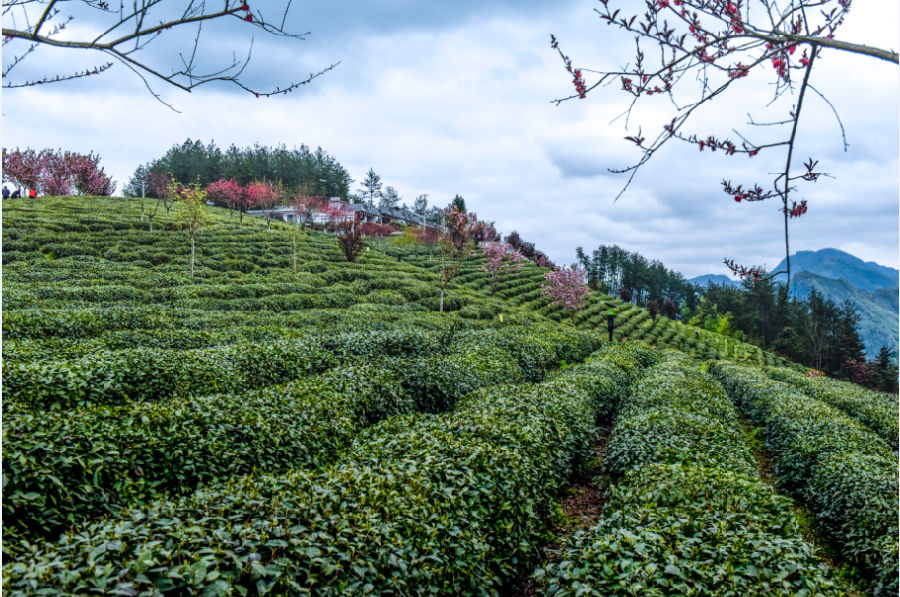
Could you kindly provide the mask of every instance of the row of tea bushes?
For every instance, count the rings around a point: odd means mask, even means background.
[[[780,368],[769,368],[765,371],[772,379],[788,383],[809,395],[838,408],[859,421],[891,444],[896,452],[898,448],[898,420],[900,414],[896,395],[872,391],[853,383],[840,381],[825,377],[810,377],[792,369]]]
[[[189,497],[168,501],[160,500],[70,533],[17,561],[4,565],[3,586],[5,595],[116,593],[138,596],[167,594],[244,595],[344,595],[351,594],[442,595],[495,594],[530,562],[544,536],[558,489],[590,451],[598,404],[607,400],[569,377],[586,374],[610,352],[617,354],[615,362],[632,374],[640,365],[634,347],[612,347],[584,364],[575,366],[541,385],[506,385],[477,391],[464,398],[453,411],[440,415],[416,415],[394,418],[369,429],[334,466],[320,472],[294,471],[284,475],[250,476],[211,486]]]
[[[734,409],[720,384],[700,373],[694,365],[670,356],[670,360],[652,369],[635,387],[623,404],[613,426],[605,454],[605,466],[614,479],[603,520],[591,528],[576,532],[559,553],[558,561],[539,568],[536,574],[543,594],[553,597],[623,595],[659,596],[674,595],[713,596],[838,596],[842,593],[802,538],[788,499],[778,496],[757,474],[754,459],[746,443]]]
[[[737,406],[765,433],[766,445],[774,460],[776,474],[785,488],[801,497],[815,514],[817,524],[839,544],[843,556],[871,574],[875,594],[896,596],[898,592],[898,483],[896,456],[889,444],[842,411],[796,390],[787,384],[771,380],[759,370],[717,362],[710,370],[722,381]]]
[[[116,407],[95,407],[77,411],[6,415],[4,422],[3,470],[5,481],[3,506],[4,549],[11,553],[27,551],[26,541],[53,536],[71,524],[130,505],[141,504],[168,492],[185,493],[201,484],[257,470],[275,473],[291,468],[319,465],[329,460],[364,427],[394,414],[446,408],[462,395],[484,384],[523,379],[512,358],[495,349],[492,355],[474,355],[466,359],[439,357],[400,359],[369,365],[343,365],[325,374],[273,388],[243,394],[174,399]]]
[[[4,420],[3,468],[5,483],[4,509],[5,549],[22,551],[13,539],[49,536],[71,523],[128,505],[143,503],[163,491],[189,491],[198,484],[254,470],[276,472],[292,467],[321,464],[363,427],[392,415],[417,411],[439,412],[450,408],[458,398],[478,387],[540,379],[563,359],[582,360],[599,345],[595,338],[580,332],[545,334],[534,330],[508,329],[458,333],[451,344],[434,334],[395,331],[354,335],[352,344],[346,337],[324,339],[321,346],[343,364],[324,374],[282,386],[244,394],[170,398],[151,402],[135,402],[119,407],[93,406],[34,413],[9,412]],[[430,356],[440,346],[446,354]],[[383,355],[420,355],[415,357],[387,357]]]
[[[270,339],[264,342],[250,342],[188,350],[129,349],[125,350],[99,350],[69,359],[43,361],[19,360],[8,354],[3,362],[4,410],[16,407],[74,406],[91,403],[114,404],[129,401],[151,401],[170,396],[193,396],[217,393],[233,393],[282,382],[323,371],[335,365],[341,358],[409,354],[435,351],[442,345],[440,335],[421,332],[385,331],[381,332],[354,332],[323,338]],[[596,347],[596,340],[588,334],[575,332],[562,337],[557,333],[556,347],[565,346],[577,337],[582,344]],[[509,340],[515,340],[515,332],[510,327]]]

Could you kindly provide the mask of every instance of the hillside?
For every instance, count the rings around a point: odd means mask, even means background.
[[[881,288],[873,292],[859,289],[844,278],[833,279],[803,271],[792,277],[791,287],[794,298],[805,298],[813,288],[826,298],[840,304],[845,300],[849,301],[858,309],[860,318],[857,328],[867,355],[872,359],[883,345],[896,349],[900,344],[900,333],[898,333],[898,296],[896,288],[892,289]]]
[[[850,590],[897,597],[896,398],[832,380],[812,380],[759,348],[665,319],[597,294],[574,320],[539,296],[544,269],[530,264],[492,288],[479,255],[469,260],[447,292],[447,313],[438,313],[437,260],[425,246],[396,256],[374,248],[346,263],[332,236],[299,231],[296,258],[290,227],[211,210],[212,225],[197,238],[196,278],[188,275],[189,241],[166,213],[156,217],[152,233],[139,218],[139,200],[76,197],[5,201],[3,228],[3,594],[15,597],[38,595],[514,595],[523,586],[548,597],[575,593],[587,583],[613,593],[625,573],[633,590],[712,597],[731,592],[752,596],[841,595]],[[826,562],[806,542],[813,525],[834,547]],[[616,304],[616,342],[606,342],[606,300]],[[795,517],[792,499],[802,499],[807,515]]]

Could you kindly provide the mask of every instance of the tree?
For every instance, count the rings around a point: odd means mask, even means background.
[[[479,269],[489,273],[492,289],[496,289],[500,281],[500,278],[510,272],[517,271],[523,267],[525,259],[521,252],[512,248],[508,243],[496,242],[482,242],[481,247],[487,260]]]
[[[381,195],[382,184],[380,176],[376,174],[371,167],[361,185],[360,194],[364,201],[366,206],[371,209],[374,208],[376,199],[380,197]]]
[[[190,272],[191,277],[194,278],[195,248],[195,236],[201,229],[209,224],[210,220],[205,208],[206,192],[198,183],[191,185],[183,185],[172,180],[169,193],[178,206],[176,214],[176,223],[186,230],[189,235],[191,243]]]
[[[4,179],[9,179],[19,185],[39,190],[48,195],[64,196],[73,194],[110,196],[116,185],[99,164],[101,158],[92,152],[86,155],[68,151],[44,149],[39,152],[29,149],[22,151],[3,152]]]
[[[474,242],[471,237],[472,230],[477,222],[477,214],[468,214],[456,208],[456,206],[451,206],[444,212],[444,230],[440,239],[441,254],[440,299],[439,311],[443,313],[445,291],[451,280],[457,276],[462,265],[474,249]]]
[[[584,70],[575,67],[571,59],[562,52],[554,35],[550,45],[557,50],[573,80],[576,93],[558,102],[582,97],[617,80],[628,99],[627,116],[641,99],[665,94],[671,100],[672,118],[662,129],[645,137],[641,129],[624,137],[642,152],[636,164],[614,171],[629,175],[617,198],[625,192],[639,170],[669,141],[678,141],[704,149],[753,158],[762,151],[784,150],[784,166],[766,189],[759,184],[734,184],[728,180],[722,182],[723,191],[736,202],[774,199],[780,201],[784,227],[786,271],[768,273],[770,278],[783,272],[788,278],[782,289],[781,307],[787,300],[790,275],[789,220],[807,212],[807,202],[791,199],[797,181],[814,182],[825,173],[818,170],[818,162],[811,157],[797,169],[795,155],[798,128],[809,89],[827,101],[809,82],[817,58],[825,50],[845,51],[898,63],[898,53],[835,39],[835,34],[849,10],[849,0],[796,0],[787,4],[764,0],[759,5],[741,1],[675,0],[648,0],[642,15],[620,9],[608,0],[602,0],[598,13],[603,21],[635,37],[635,60],[622,69],[591,69],[597,81],[587,82]],[[741,138],[737,142],[714,134],[690,132],[687,127],[702,106],[724,100],[726,92],[743,84],[749,74],[772,67],[774,74],[774,97],[764,108],[777,104],[786,116],[778,122],[765,122],[750,116],[749,126],[766,126],[766,140],[752,140],[749,133],[734,132]],[[724,263],[740,278],[759,279],[766,275],[761,268],[742,266],[727,258]],[[645,54],[641,41],[660,51]],[[778,129],[780,137],[772,141],[771,131]],[[660,61],[651,65],[651,58],[658,56]]]
[[[540,296],[547,296],[553,306],[562,306],[564,310],[568,312],[574,326],[574,317],[576,312],[584,307],[586,299],[591,293],[586,283],[586,271],[582,268],[559,268],[547,272],[544,276],[545,283],[540,287]]]
[[[239,207],[244,190],[234,179],[220,179],[207,186],[206,191],[208,199],[215,202],[222,203],[229,209],[229,214],[233,217],[234,210]]]
[[[395,188],[391,186],[386,186],[380,197],[379,204],[379,208],[384,209],[396,209],[401,200],[401,198]]]
[[[423,223],[424,224],[428,207],[428,194],[421,194],[415,198],[413,206],[413,210],[416,215],[420,217]]]
[[[258,208],[263,211],[265,218],[267,228],[267,232],[270,231],[270,221],[272,212],[277,206],[279,199],[279,194],[277,189],[266,181],[255,181],[246,187],[245,193],[249,204]]]
[[[874,360],[870,363],[870,367],[874,374],[873,382],[878,390],[891,393],[897,393],[898,389],[898,367],[891,361],[897,353],[886,346],[882,346],[879,351]]]
[[[362,236],[361,214],[357,213],[347,212],[345,217],[336,223],[336,235],[339,247],[344,255],[348,262],[354,262],[365,248],[365,243]]]
[[[449,207],[457,210],[462,213],[466,213],[467,210],[464,198],[458,194],[453,198]]]
[[[186,0],[179,4],[154,0],[136,0],[131,7],[115,7],[106,2],[83,0],[79,2],[35,1],[4,2],[3,15],[4,54],[11,57],[5,61],[2,77],[4,89],[40,85],[99,75],[119,63],[137,75],[156,99],[171,107],[154,88],[152,81],[187,91],[214,82],[226,82],[259,97],[291,92],[336,66],[336,63],[306,78],[268,89],[253,88],[240,77],[250,61],[253,40],[251,36],[244,58],[229,49],[224,60],[220,57],[211,57],[204,50],[203,35],[234,22],[272,36],[302,40],[305,36],[285,30],[290,2],[284,3],[282,20],[267,20],[247,2],[224,0],[209,3]],[[13,79],[15,69],[37,51],[46,48],[82,53],[85,49],[100,54],[104,61],[76,71],[51,73],[38,78]],[[175,39],[186,29],[193,29],[193,43],[179,52],[181,62],[170,69],[155,63],[146,48],[159,38]]]

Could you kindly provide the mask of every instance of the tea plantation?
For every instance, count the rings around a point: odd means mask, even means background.
[[[447,291],[444,313],[439,313],[439,260],[426,250],[402,258],[373,248],[348,264],[331,236],[289,227],[210,208],[213,223],[198,236],[195,277],[188,275],[189,242],[168,213],[141,222],[138,199],[76,197],[5,201],[3,217],[3,595],[512,595],[527,581],[537,595],[898,595],[897,399],[829,379],[812,379],[770,353],[595,294],[573,320],[539,295],[544,269],[530,264],[492,287],[479,255],[471,257]],[[599,426],[610,428],[597,483],[609,483],[600,521],[567,534],[559,501],[595,457]],[[606,342],[606,301],[617,304],[615,342]],[[813,530],[830,557],[809,542]]]

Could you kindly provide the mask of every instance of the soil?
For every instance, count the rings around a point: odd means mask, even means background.
[[[606,501],[607,479],[600,474],[606,446],[609,438],[610,428],[602,427],[598,429],[592,449],[592,460],[572,481],[571,485],[560,499],[560,506],[564,514],[560,524],[555,525],[552,531],[557,540],[541,547],[542,561],[552,561],[561,547],[563,540],[578,530],[592,527],[602,516]],[[532,597],[536,594],[537,586],[530,574],[513,582],[507,591],[501,593],[505,597]]]

